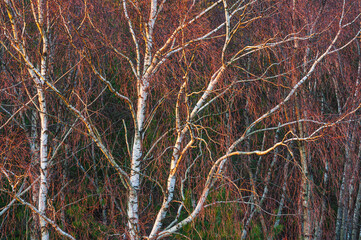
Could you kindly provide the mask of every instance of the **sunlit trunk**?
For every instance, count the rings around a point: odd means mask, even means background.
[[[137,107],[136,126],[134,139],[133,144],[131,164],[130,183],[130,187],[128,195],[127,212],[128,220],[128,224],[129,234],[131,239],[140,239],[139,232],[139,203],[138,194],[140,187],[140,168],[141,160],[143,152],[142,146],[143,138],[142,132],[145,119],[147,99],[148,94],[147,91],[147,85],[149,80],[145,77],[138,87],[139,95]]]
[[[181,142],[183,138],[183,134],[177,137],[174,153],[173,151],[172,162],[171,171],[174,174],[170,174],[167,184],[168,194],[163,200],[163,203],[161,208],[157,215],[157,217],[149,238],[151,239],[155,238],[159,230],[162,226],[162,219],[164,219],[167,213],[167,211],[169,207],[169,205],[173,198],[176,180],[176,176],[174,172],[172,170],[174,170],[176,166],[174,163],[175,163],[174,159],[178,159],[179,157],[179,153]]]
[[[168,178],[167,183],[167,194],[164,198],[161,208],[158,213],[151,232],[148,239],[154,239],[157,235],[161,228],[163,219],[166,217],[170,203],[173,199],[175,186],[176,185],[177,169],[178,163],[181,157],[181,152],[190,147],[192,144],[190,141],[185,148],[181,149],[181,145],[188,130],[188,126],[181,129],[179,125],[180,121],[178,117],[176,121],[177,123],[177,138],[174,145]],[[204,105],[206,100],[212,92],[215,86],[218,82],[225,70],[225,66],[222,66],[213,74],[211,80],[208,85],[206,90],[193,109],[189,117],[188,121],[192,121],[198,112]],[[177,102],[176,113],[178,110],[178,104]]]
[[[40,127],[41,125],[40,134],[40,180],[39,197],[38,210],[42,215],[46,216],[47,203],[48,185],[48,128],[47,109],[45,96],[44,89],[44,83],[47,79],[48,69],[47,63],[48,59],[48,44],[47,31],[45,27],[46,15],[45,6],[46,8],[46,0],[38,0],[38,18],[39,30],[41,35],[42,45],[41,57],[40,78],[36,78],[36,86],[38,95],[38,99],[40,112],[39,114],[40,118]],[[49,232],[47,226],[47,222],[42,218],[40,218],[41,240],[49,240]]]
[[[139,173],[140,169],[140,162],[142,154],[141,143],[142,142],[141,137],[138,132],[134,138],[131,168],[130,182],[131,188],[129,189],[128,202],[128,208],[127,212],[128,220],[128,225],[130,237],[132,239],[139,239],[138,233],[139,227],[138,228],[139,218],[139,212],[138,193],[140,186],[140,177]]]
[[[38,94],[40,109],[40,123],[41,127],[40,144],[40,177],[39,200],[38,209],[42,215],[46,215],[47,204],[48,182],[48,125],[46,103],[44,92],[42,86],[38,86]],[[47,227],[47,222],[42,218],[40,218],[41,238],[43,240],[49,240],[49,233]]]

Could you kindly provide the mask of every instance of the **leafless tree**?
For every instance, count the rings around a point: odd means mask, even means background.
[[[310,239],[326,236],[333,230],[324,228],[327,211],[334,211],[327,200],[331,183],[340,183],[335,230],[337,239],[358,239],[360,198],[357,181],[359,177],[359,144],[358,124],[360,63],[356,74],[342,72],[356,67],[344,57],[357,58],[351,49],[357,48],[361,29],[359,23],[361,14],[358,1],[265,1],[251,0],[185,1],[173,2],[153,0],[149,1],[22,1],[1,0],[2,81],[3,87],[1,135],[15,127],[21,128],[16,136],[14,129],[11,136],[14,142],[24,136],[22,155],[11,149],[12,156],[1,165],[2,176],[10,186],[1,189],[8,202],[1,212],[2,216],[18,202],[32,211],[34,220],[39,219],[41,239],[50,239],[50,225],[60,235],[73,239],[88,236],[75,218],[88,215],[79,210],[95,208],[94,215],[101,215],[102,234],[127,239],[159,239],[175,236],[188,237],[184,226],[197,226],[197,221],[221,206],[236,206],[231,214],[239,226],[233,238],[252,238],[252,228],[259,225],[264,238],[273,239],[282,235]],[[337,148],[344,152],[342,179],[339,171],[329,172],[339,164],[337,159],[326,159],[331,155],[327,148]],[[81,202],[93,198],[92,190],[98,202],[87,208]],[[340,85],[353,90],[351,101],[340,89]],[[35,175],[33,166],[25,166],[26,159],[40,163]],[[66,211],[72,205],[78,206],[78,213],[71,215]],[[76,193],[71,193],[72,181],[78,181]],[[288,229],[277,231],[284,224],[293,222]],[[343,129],[348,129],[343,137],[336,136]],[[9,142],[4,134],[4,150]],[[17,156],[22,162],[17,167]],[[351,174],[352,164],[357,167]],[[335,100],[338,108],[332,109]]]

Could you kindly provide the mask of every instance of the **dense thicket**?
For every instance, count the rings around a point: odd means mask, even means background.
[[[259,0],[180,1],[138,0],[49,1],[45,0],[0,0],[0,61],[0,171],[0,225],[1,239],[216,239],[361,239],[361,191],[360,178],[361,158],[360,99],[361,63],[360,34],[361,0],[287,0],[281,1]]]

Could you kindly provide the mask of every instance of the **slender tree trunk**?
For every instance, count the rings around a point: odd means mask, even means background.
[[[342,229],[344,215],[345,207],[344,209],[346,198],[346,191],[347,177],[348,179],[347,174],[349,170],[349,158],[346,158],[346,163],[345,163],[343,172],[342,179],[339,196],[338,205],[337,215],[336,224],[335,235],[336,233],[335,239],[338,240],[343,236]]]
[[[360,212],[361,204],[361,185],[359,182],[358,187],[358,193],[356,198],[354,214],[353,215],[353,219],[351,236],[352,240],[357,240],[357,231],[359,227]],[[358,41],[356,41],[358,56],[359,56],[358,67],[358,71],[356,83],[356,88],[354,96],[354,102],[356,102],[359,91],[359,83],[361,79],[361,56],[360,45]],[[360,168],[361,154],[361,145],[359,145],[359,147],[357,159],[358,168],[357,169],[357,173],[358,179],[357,177],[358,180],[360,176],[359,172]],[[361,232],[361,227],[360,230]]]
[[[356,160],[357,162],[352,161],[352,168],[349,173],[353,175],[352,176],[349,183],[348,192],[348,206],[347,217],[346,219],[344,229],[345,227],[345,234],[344,239],[351,239],[352,233],[353,217],[352,217],[355,210],[354,207],[356,199],[354,198],[355,184],[355,179],[358,178],[358,171],[355,171],[355,169],[359,169],[359,162],[357,158]]]
[[[37,4],[38,12],[38,19],[39,29],[41,36],[42,43],[41,60],[40,72],[41,76],[35,79],[36,83],[40,113],[39,112],[41,129],[40,136],[40,177],[39,200],[38,209],[40,213],[46,216],[47,203],[48,185],[48,125],[46,100],[45,96],[44,87],[44,81],[47,80],[48,70],[48,45],[47,30],[45,26],[46,22],[46,6],[47,2],[44,0],[38,0]],[[41,238],[43,240],[49,240],[49,232],[47,226],[47,222],[42,218],[40,218]]]
[[[140,169],[140,160],[142,155],[141,144],[141,136],[137,133],[134,140],[133,146],[133,150],[131,168],[130,184],[131,184],[129,191],[128,200],[128,208],[127,212],[128,220],[128,224],[130,239],[134,240],[139,238],[138,234],[139,214],[138,192],[140,187],[140,177],[139,173]]]
[[[301,177],[301,196],[302,230],[303,239],[307,240],[312,238],[312,226],[310,212],[310,191],[309,176],[307,156],[305,142],[299,142],[299,147],[301,166],[302,170]],[[303,123],[299,121],[298,124],[298,128],[300,137],[303,138],[304,134],[304,128]],[[297,96],[296,101],[296,111],[297,119],[301,120],[299,108],[299,100]]]
[[[320,215],[320,219],[316,228],[315,238],[313,239],[320,239],[322,238],[323,226],[327,204],[326,191],[328,183],[328,177],[329,165],[327,159],[325,165],[325,170],[324,174],[323,183],[322,202],[321,212]]]
[[[269,168],[267,174],[265,181],[265,185],[261,199],[258,199],[258,196],[254,194],[256,191],[255,185],[253,179],[251,175],[252,174],[250,170],[246,165],[246,167],[250,175],[251,182],[252,183],[253,195],[253,199],[257,200],[257,205],[258,205],[257,209],[251,209],[251,213],[244,227],[241,238],[244,239],[247,237],[249,226],[254,215],[257,211],[259,211],[268,192],[268,188],[271,177],[272,170],[277,160],[278,149],[276,148],[274,151],[273,159]],[[269,237],[268,231],[263,218],[263,215],[261,215],[261,222],[264,235],[265,239]],[[278,140],[279,130],[280,129],[277,129],[274,140],[274,144],[276,144]],[[250,149],[247,150],[250,151]],[[263,146],[262,149],[263,151]]]
[[[152,65],[153,55],[152,51],[153,47],[153,34],[155,22],[157,17],[158,1],[156,0],[152,0],[151,3],[145,38],[146,44],[143,68],[143,77],[138,76],[137,88],[138,96],[136,119],[136,123],[131,162],[130,185],[128,196],[128,204],[127,209],[129,234],[131,239],[138,239],[139,237],[138,230],[139,232],[139,203],[138,194],[140,187],[140,167],[143,151],[142,147],[143,141],[143,127],[145,120],[146,109],[149,85],[150,78],[153,70]],[[139,73],[140,59],[139,50],[138,53],[138,71]],[[130,24],[131,31],[133,31]],[[137,47],[137,41],[135,41]],[[125,1],[124,6],[125,8]]]
[[[47,204],[48,182],[48,126],[47,113],[46,102],[44,92],[42,86],[38,86],[38,94],[40,109],[40,123],[41,127],[40,144],[40,181],[39,196],[39,200],[38,209],[41,214],[46,215]],[[47,227],[47,222],[42,218],[40,218],[41,238],[43,240],[49,240],[49,233]]]
[[[311,223],[309,217],[309,205],[310,197],[309,192],[310,194],[310,188],[307,176],[308,176],[308,170],[307,163],[306,152],[304,144],[301,144],[300,148],[300,152],[301,164],[303,172],[302,173],[301,186],[302,196],[301,194],[302,209],[303,221],[302,219],[303,231],[304,240],[312,238],[311,227]]]
[[[358,191],[357,196],[355,201],[355,205],[353,215],[352,222],[351,239],[353,240],[357,240],[357,234],[359,227],[360,212],[361,206],[361,183],[360,183],[355,186],[359,185],[358,186]],[[360,177],[359,171],[360,171],[361,152],[361,145],[359,145],[359,148],[357,158],[358,163],[357,164],[357,169],[356,173],[357,175],[357,179],[361,178]]]
[[[350,175],[352,171],[352,159],[351,152],[354,147],[354,137],[352,133],[353,131],[350,129],[347,136],[345,147],[345,163],[343,171],[342,180],[339,197],[338,206],[337,218],[336,223],[336,239],[346,239],[348,233],[349,221],[351,221],[349,213],[349,202],[350,198],[353,191],[353,187],[351,182]]]
[[[31,183],[37,179],[38,175],[37,171],[33,171],[36,169],[38,170],[39,156],[39,148],[37,128],[38,120],[38,115],[36,111],[32,109],[31,114],[30,139],[30,149],[32,158],[31,163],[32,174],[30,180]],[[35,240],[39,239],[40,235],[39,234],[39,225],[40,227],[39,220],[39,215],[34,212],[32,212],[32,218],[33,218],[30,224],[30,238],[31,240]],[[39,189],[39,184],[33,184],[32,187],[32,197],[33,205],[36,206],[38,205]]]
[[[300,213],[302,216],[302,235],[305,240],[312,238],[311,228],[310,209],[310,189],[308,167],[308,161],[305,143],[303,142],[299,142],[299,147],[301,166],[302,170],[301,175],[301,206]],[[296,0],[292,0],[292,29],[295,34],[297,31],[297,22],[298,18],[296,14],[296,9],[297,5]],[[297,93],[296,95],[296,104],[295,109],[297,117],[297,121],[301,119],[300,109],[299,108],[300,100]],[[304,136],[305,130],[302,122],[298,122],[298,126],[299,134],[301,138]],[[296,38],[294,41],[294,50],[295,48],[294,54],[296,55],[296,51],[299,47],[299,43]],[[307,49],[304,57],[305,61],[303,62],[307,63],[308,51]],[[296,82],[297,77],[295,73],[293,73],[293,81]],[[293,63],[294,67],[295,69],[295,64]],[[292,61],[295,62],[295,60]],[[305,68],[306,70],[306,64]]]
[[[65,148],[65,157],[64,161],[62,165],[62,186],[65,186],[68,182],[68,173],[67,175],[68,169],[68,159],[69,159],[71,155],[70,152],[69,147],[66,143]],[[66,229],[66,211],[65,207],[66,203],[66,196],[64,192],[64,190],[62,190],[60,195],[61,201],[61,209],[60,216],[63,230],[64,229]]]
[[[279,207],[278,208],[276,219],[275,224],[274,222],[273,230],[276,230],[280,223],[282,212],[284,205],[286,193],[287,183],[288,172],[289,158],[290,155],[288,155],[286,165],[285,163],[284,170],[283,174],[284,180],[282,188],[282,194]],[[274,239],[273,234],[271,238],[272,239]]]
[[[255,214],[258,213],[260,214],[260,220],[263,233],[264,237],[267,238],[268,234],[268,230],[263,216],[261,211],[260,210],[262,204],[262,200],[260,200],[258,195],[257,192],[256,186],[255,184],[253,175],[247,164],[245,164],[245,167],[248,172],[251,184],[251,186],[253,194],[254,202],[256,203],[256,207],[251,213],[249,217],[245,226],[244,225],[244,230],[242,234],[241,239],[245,239],[247,235],[248,229],[252,219]]]
[[[146,77],[144,77],[142,83],[138,84],[138,89],[139,95],[137,107],[136,126],[135,134],[133,144],[131,164],[130,185],[131,185],[129,190],[127,207],[128,225],[130,239],[139,239],[139,203],[138,194],[140,187],[140,168],[141,160],[143,152],[142,146],[143,138],[142,132],[145,119],[146,107],[148,93],[147,92],[147,87],[149,79]]]
[[[241,238],[242,240],[247,238],[248,233],[250,224],[254,214],[255,214],[255,208],[254,204],[251,204],[249,208],[246,210],[250,212],[248,217],[246,220],[245,224],[244,222]],[[247,106],[243,114],[246,125],[248,126],[250,121],[249,117],[249,113]],[[248,152],[249,150],[250,152],[250,141],[248,137],[245,141],[245,146]],[[252,203],[256,202],[255,201],[255,195],[252,190],[249,202]],[[247,158],[248,162],[251,162],[251,156],[248,156]],[[248,214],[246,211],[245,216],[247,216]],[[246,102],[246,107],[247,105],[248,107],[248,102]],[[252,178],[251,174],[250,177],[251,178]],[[241,176],[241,171],[240,174]]]
[[[359,227],[360,212],[361,202],[361,184],[360,182],[358,187],[359,187],[357,196],[356,201],[354,213],[353,218],[352,236],[352,240],[357,240],[358,231]]]

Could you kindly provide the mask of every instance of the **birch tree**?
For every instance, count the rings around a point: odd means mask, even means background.
[[[40,122],[40,139],[39,148],[40,178],[39,195],[37,199],[38,203],[37,206],[40,214],[45,215],[47,206],[48,182],[48,118],[45,88],[45,81],[47,81],[48,75],[48,66],[49,44],[48,46],[49,20],[47,17],[47,4],[43,1],[39,1],[35,4],[31,3],[33,16],[41,39],[39,39],[42,43],[40,47],[40,60],[38,69],[34,67],[35,64],[31,61],[26,49],[27,47],[25,42],[21,35],[23,35],[21,23],[24,19],[21,19],[21,13],[17,13],[13,2],[9,1],[4,1],[3,3],[6,9],[9,22],[12,31],[3,31],[4,34],[10,42],[11,46],[15,49],[26,65],[26,67],[36,87],[38,102]],[[40,223],[41,239],[49,239],[49,235],[47,227],[47,223],[44,219],[40,218]]]
[[[258,225],[262,230],[258,236],[270,239],[283,236],[311,238],[325,235],[332,230],[323,228],[327,201],[322,201],[322,214],[313,213],[311,209],[321,205],[315,190],[321,175],[323,187],[338,178],[328,178],[328,160],[317,173],[311,169],[325,159],[323,153],[311,155],[314,146],[337,145],[330,136],[355,117],[360,106],[355,95],[354,105],[340,110],[336,116],[325,116],[324,104],[332,104],[333,100],[311,95],[318,87],[331,82],[325,69],[335,56],[354,47],[360,33],[359,22],[360,14],[356,2],[338,1],[293,3],[250,0],[187,1],[173,2],[155,0],[147,1],[41,1],[19,2],[3,0],[1,22],[3,35],[1,39],[5,58],[15,66],[6,72],[32,79],[37,96],[26,93],[30,103],[23,104],[25,110],[31,103],[39,117],[40,134],[33,130],[32,139],[39,138],[39,182],[29,182],[25,173],[23,178],[24,189],[13,183],[10,190],[2,189],[10,201],[4,210],[11,208],[16,201],[30,209],[40,219],[41,239],[49,239],[52,234],[59,234],[69,238],[100,237],[91,232],[90,225],[98,226],[101,236],[108,238],[115,236],[121,239],[163,239],[176,236],[194,238],[188,226],[195,229],[199,237],[206,237],[205,233],[199,232],[199,219],[206,219],[224,206],[235,208],[231,214],[239,230],[225,233],[232,238],[252,238]],[[20,111],[4,109],[9,112],[1,127],[19,126]],[[38,205],[32,205],[25,195],[25,189],[39,183]],[[1,168],[10,184],[9,166],[4,164]],[[358,229],[349,226],[347,231],[354,236]],[[345,204],[340,197],[338,209],[341,211]],[[36,143],[28,150],[36,155]],[[353,226],[357,225],[359,218],[355,212]],[[290,228],[276,231],[291,222]],[[49,128],[49,118],[53,119],[53,127]],[[319,194],[326,199],[326,189]],[[26,69],[27,73],[20,73],[18,69]],[[79,215],[85,224],[78,223]],[[341,66],[335,71],[343,71]],[[49,176],[49,166],[53,169]]]

